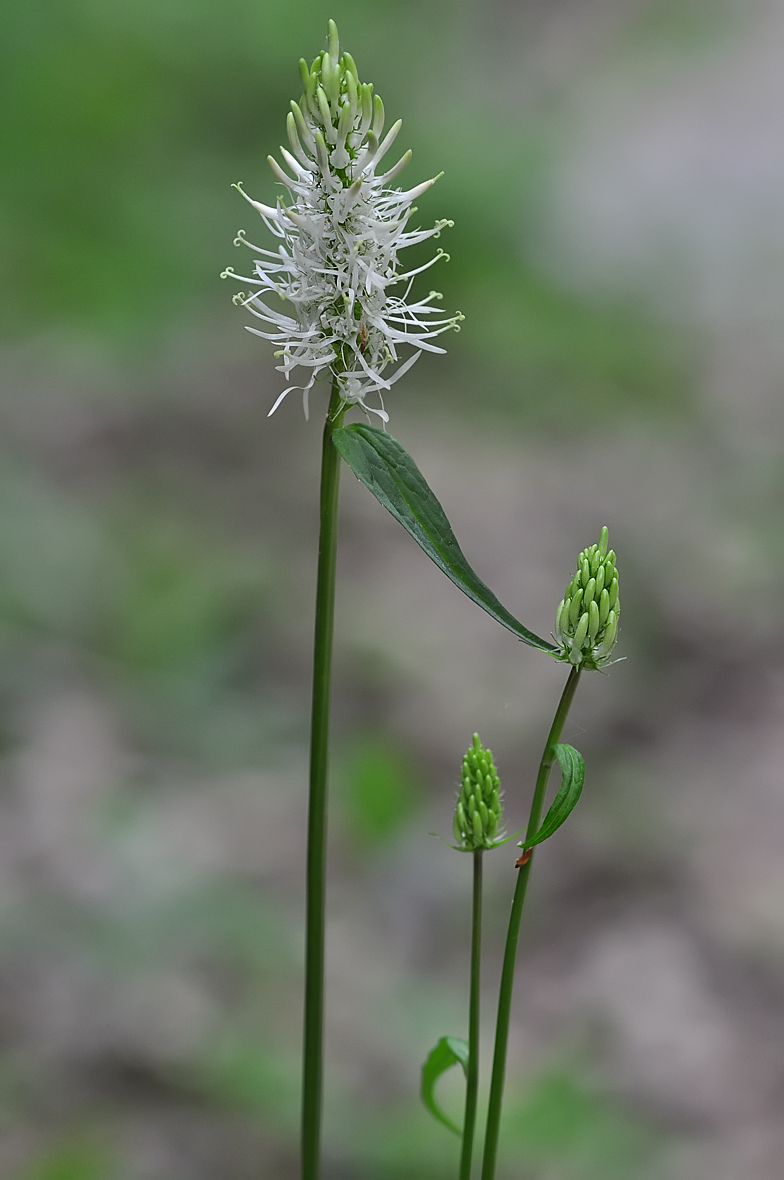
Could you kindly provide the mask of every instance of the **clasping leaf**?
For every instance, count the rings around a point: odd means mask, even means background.
[[[524,849],[530,848],[549,838],[565,821],[571,813],[580,797],[584,783],[585,767],[583,758],[575,748],[567,744],[558,744],[553,749],[560,766],[562,778],[561,785],[552,804],[547,813],[541,826],[535,835],[520,842],[519,846]]]
[[[467,1068],[469,1047],[466,1041],[451,1037],[442,1037],[430,1053],[422,1068],[421,1098],[424,1104],[433,1116],[455,1134],[462,1135],[461,1129],[444,1113],[435,1100],[435,1085],[440,1076],[455,1064],[461,1065],[465,1074]]]

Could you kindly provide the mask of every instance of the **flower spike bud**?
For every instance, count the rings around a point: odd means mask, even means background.
[[[360,84],[359,93],[362,115],[359,131],[359,142],[363,141],[370,127],[373,116],[373,108],[372,85]]]
[[[380,161],[392,145],[402,127],[402,120],[397,120],[390,128],[386,135],[379,145],[377,153],[373,164],[376,164]]]
[[[563,637],[563,633],[561,629],[561,623],[565,610],[568,612],[567,599],[562,599],[556,612],[555,631],[555,638],[560,643]]]
[[[291,190],[297,182],[287,175],[275,159],[269,154],[267,161],[276,178]]]
[[[318,85],[316,93],[316,98],[326,140],[333,145],[336,142],[337,134],[332,122],[332,114],[330,110],[328,99],[323,85]]]
[[[376,155],[379,146],[377,138],[372,131],[368,131],[367,136],[365,150],[359,157],[356,162],[355,167],[357,173],[363,173]]]
[[[307,63],[304,58],[300,58],[298,64],[303,90],[307,95],[310,85],[310,81],[311,75]]]
[[[337,62],[333,64],[332,59],[329,53],[325,52],[322,59],[322,85],[333,109],[337,102],[340,92],[341,79],[339,66]]]
[[[477,851],[492,848],[499,842],[499,833],[502,817],[500,783],[493,760],[492,751],[482,746],[479,736],[475,733],[472,744],[463,758],[460,789],[456,805],[453,828],[458,848],[463,851]]]
[[[293,113],[290,111],[287,116],[286,125],[288,140],[293,153],[305,168],[310,169],[312,161],[309,160],[302,147],[297,131],[296,122]]]
[[[583,594],[583,589],[578,589],[572,597],[569,612],[569,622],[572,628],[576,625],[580,612]]]
[[[347,70],[345,76],[347,92],[351,113],[352,125],[356,117],[358,106],[358,95],[356,78],[353,73]]]
[[[329,155],[324,136],[320,129],[314,136],[316,146],[317,160],[322,173],[326,176],[330,176]]]
[[[310,162],[306,161],[308,168],[304,167],[286,148],[281,145],[280,150],[284,162],[291,170],[299,181],[308,174],[306,173],[311,170]]]
[[[610,607],[609,593],[607,589],[603,589],[601,595],[599,603],[599,617],[601,626],[605,624],[609,615]]]
[[[616,574],[612,581],[609,592],[609,603],[610,609],[614,609],[618,599],[618,579]]]
[[[387,185],[400,174],[410,161],[412,157],[412,152],[409,148],[396,164],[387,172],[377,179],[380,184]]]
[[[301,106],[292,100],[291,105],[291,114],[293,115],[299,137],[306,150],[313,156],[315,155],[315,142],[312,131],[305,118]]]
[[[376,137],[380,139],[384,124],[385,114],[383,102],[379,95],[374,95],[373,100],[374,113],[373,130]]]
[[[338,169],[346,169],[350,162],[350,156],[345,147],[346,140],[353,118],[350,105],[346,104],[342,107],[338,125],[337,144],[330,157],[331,164]]]
[[[573,667],[597,670],[609,661],[617,636],[620,607],[618,592],[618,579],[613,551],[607,551],[608,534],[606,527],[602,529],[599,543],[581,552],[578,561],[577,570],[556,613],[554,637],[559,650],[556,658],[571,663]]]
[[[332,63],[337,68],[340,58],[339,37],[336,22],[332,19],[328,19],[328,48]]]

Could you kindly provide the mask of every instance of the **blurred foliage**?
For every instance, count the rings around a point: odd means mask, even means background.
[[[118,1162],[101,1137],[82,1131],[65,1135],[51,1145],[30,1165],[22,1170],[14,1180],[113,1180],[120,1175]]]
[[[339,793],[347,824],[358,846],[370,852],[412,818],[416,812],[420,784],[415,769],[396,744],[383,737],[367,734],[357,739],[350,751],[345,755],[342,771],[342,789]]]
[[[655,1157],[661,1142],[660,1134],[612,1101],[590,1092],[575,1070],[560,1068],[543,1074],[506,1105],[503,1134],[508,1157],[520,1160],[532,1175],[544,1174],[554,1180],[629,1180],[644,1173]]]
[[[122,2],[103,6],[88,0],[39,0],[31,6],[5,7],[0,44],[0,103],[15,116],[2,125],[0,316],[10,339],[51,330],[101,338],[128,359],[153,356],[191,325],[234,322],[238,341],[242,324],[217,276],[231,258],[234,233],[250,214],[228,185],[239,178],[268,200],[275,190],[263,160],[284,136],[284,112],[299,88],[296,61],[320,48],[325,20],[321,6],[307,0],[285,5],[234,0],[227,4]],[[564,134],[557,110],[529,105],[517,111],[514,74],[491,67],[499,48],[484,35],[469,43],[476,12],[467,0],[450,7],[449,32],[442,31],[443,3],[430,3],[415,11],[383,0],[357,22],[357,5],[341,0],[333,12],[364,74],[375,79],[390,111],[403,112],[417,172],[445,168],[446,176],[422,207],[423,220],[446,212],[457,224],[443,239],[454,261],[436,271],[448,307],[459,306],[468,317],[464,333],[449,344],[456,362],[433,372],[432,382],[471,401],[471,390],[481,381],[484,407],[552,423],[578,411],[591,424],[630,408],[679,410],[684,402],[694,354],[687,332],[654,320],[644,306],[616,305],[575,295],[545,276],[537,263],[537,209],[546,196],[549,165]],[[435,57],[425,49],[437,39],[445,51]],[[480,76],[492,84],[490,93],[476,89]]]

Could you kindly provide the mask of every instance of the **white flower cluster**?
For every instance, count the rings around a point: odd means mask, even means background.
[[[252,277],[242,277],[229,268],[222,274],[257,288],[234,298],[268,327],[247,329],[278,345],[279,368],[288,382],[298,366],[310,372],[301,384],[289,384],[276,400],[271,415],[291,390],[301,389],[306,418],[309,391],[321,375],[338,376],[343,403],[360,405],[387,421],[382,394],[415,363],[422,351],[445,352],[431,340],[449,329],[458,329],[461,313],[446,318],[435,302],[442,297],[435,290],[419,301],[407,302],[415,276],[446,255],[440,249],[428,263],[403,273],[398,270],[398,250],[436,236],[451,222],[440,220],[430,229],[405,230],[417,200],[439,177],[405,191],[389,187],[411,158],[410,150],[388,171],[378,176],[377,168],[399,133],[400,120],[381,139],[385,108],[370,84],[361,84],[351,54],[340,54],[337,28],[329,21],[328,49],[309,66],[299,61],[304,93],[299,103],[292,102],[286,125],[291,151],[280,149],[291,176],[271,157],[267,158],[276,177],[288,189],[288,202],[279,199],[275,208],[253,201],[237,186],[280,242],[276,251],[253,246],[240,230],[234,245],[246,245],[258,255]],[[288,314],[264,301],[277,295],[291,308]],[[400,364],[399,348],[412,345],[415,352]],[[366,404],[369,394],[379,395],[380,409]],[[397,284],[405,284],[401,295],[390,292]],[[388,366],[397,364],[393,374],[383,375]]]

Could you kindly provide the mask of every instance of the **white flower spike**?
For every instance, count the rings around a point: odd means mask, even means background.
[[[382,395],[425,351],[444,353],[432,340],[449,329],[458,330],[462,315],[446,316],[437,305],[441,295],[433,290],[423,299],[407,302],[415,276],[446,255],[441,249],[426,264],[402,273],[398,267],[398,250],[436,236],[453,222],[439,219],[431,229],[405,229],[415,210],[413,203],[438,177],[405,191],[389,186],[411,158],[410,150],[382,176],[375,171],[401,129],[398,120],[381,140],[385,108],[370,84],[360,83],[352,56],[340,52],[336,24],[329,20],[328,49],[308,67],[303,59],[299,67],[305,93],[286,118],[289,149],[280,148],[288,172],[269,156],[274,175],[287,191],[273,208],[250,199],[239,184],[235,186],[258,213],[279,244],[276,251],[253,246],[240,230],[234,245],[246,245],[258,255],[251,277],[238,276],[230,266],[222,273],[254,288],[233,298],[265,325],[264,329],[248,326],[248,330],[278,345],[279,368],[288,383],[297,367],[307,371],[301,384],[288,384],[269,411],[272,415],[290,391],[301,390],[306,419],[309,393],[318,378],[337,376],[344,404],[357,404],[387,421]],[[276,295],[288,306],[279,311],[264,300]],[[415,351],[403,361],[399,352],[408,345]],[[369,395],[378,395],[379,408],[366,403]],[[401,295],[392,291],[403,283]]]

